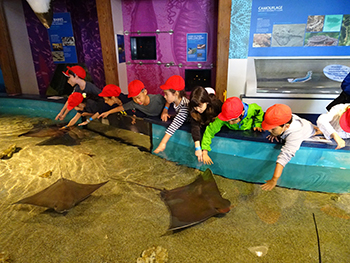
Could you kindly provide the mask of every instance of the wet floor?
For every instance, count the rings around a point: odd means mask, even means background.
[[[168,251],[168,262],[194,263],[214,262],[319,262],[319,247],[322,262],[348,262],[350,257],[350,194],[319,193],[277,188],[270,192],[263,192],[258,185],[228,179],[214,175],[219,189],[223,197],[231,201],[233,209],[223,217],[213,217],[200,224],[175,233],[167,232],[170,221],[169,211],[156,190],[124,182],[131,181],[162,189],[173,189],[193,182],[201,172],[195,169],[177,165],[159,157],[86,130],[79,130],[80,145],[70,146],[60,145],[36,146],[47,138],[31,138],[18,135],[28,131],[38,122],[49,122],[47,119],[0,115],[0,153],[13,144],[22,149],[9,159],[0,161],[0,254],[0,260],[7,258],[9,262],[113,262],[130,263],[135,262],[143,251],[154,246],[160,246]],[[26,205],[12,205],[16,201],[40,191],[57,181],[61,176],[79,183],[92,184],[109,180],[109,182],[96,191],[88,198],[73,208],[66,214],[59,214],[41,207]],[[52,169],[52,176],[45,179],[39,176]]]

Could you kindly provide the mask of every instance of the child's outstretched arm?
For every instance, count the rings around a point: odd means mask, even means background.
[[[117,107],[112,109],[108,111],[102,113],[97,117],[100,118],[105,118],[109,115],[113,113],[118,113],[116,112],[124,111],[124,107],[123,106],[119,106]]]
[[[268,191],[272,190],[276,185],[278,180],[283,172],[284,166],[279,163],[276,163],[276,164],[273,176],[270,180],[265,181],[266,183],[261,186],[262,189]]]
[[[81,116],[81,115],[80,113],[76,113],[76,115],[71,119],[67,125],[61,128],[61,129],[65,129],[71,126],[72,126],[78,121]]]
[[[209,156],[207,151],[211,151],[211,147],[210,147],[212,140],[215,136],[215,134],[219,132],[224,124],[226,123],[218,118],[216,118],[214,122],[211,123],[207,126],[205,131],[203,135],[202,141],[202,145],[203,163],[206,164],[213,164],[213,162]]]
[[[68,104],[68,100],[64,105],[61,110],[57,115],[55,118],[55,120],[63,120],[69,111],[66,113]]]
[[[80,126],[87,125],[89,123],[93,120],[97,118],[99,116],[99,112],[96,113],[92,116],[87,119],[85,119],[87,120],[77,125]]]

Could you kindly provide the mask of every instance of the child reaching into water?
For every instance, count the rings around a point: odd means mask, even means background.
[[[104,103],[102,99],[97,96],[90,95],[85,93],[74,92],[74,93],[69,96],[67,102],[67,108],[69,111],[73,109],[77,111],[76,115],[71,119],[67,125],[60,129],[64,129],[74,125],[80,118],[81,116],[85,116],[90,118],[85,122],[89,123],[92,119],[91,116],[92,116],[97,112],[101,111],[101,107],[102,109],[104,107]]]
[[[234,130],[248,130],[253,128],[254,131],[262,132],[261,124],[263,119],[264,113],[261,107],[254,103],[250,104],[249,105],[243,102],[237,97],[232,97],[227,99],[224,103],[222,107],[222,111],[214,121],[208,125],[204,133],[202,141],[203,161],[206,164],[213,164],[213,162],[209,156],[208,153],[211,149],[210,145],[216,133],[218,133],[225,124],[229,129]]]
[[[344,139],[350,139],[350,104],[338,104],[333,106],[328,113],[320,115],[317,120],[317,126],[327,139],[333,138],[337,144],[337,147],[334,149],[340,149],[346,146]]]
[[[206,127],[209,123],[214,121],[217,116],[221,111],[222,103],[215,95],[215,91],[211,88],[204,88],[198,85],[192,92],[190,98],[189,108],[191,119],[191,132],[192,136],[195,146],[195,154],[197,157],[199,162],[203,162],[203,156],[201,147],[202,133],[202,129]]]
[[[72,67],[67,67],[67,71],[62,73],[68,78],[67,81],[73,88],[73,93],[76,92],[97,95],[102,91],[99,89],[93,84],[84,80],[86,76],[86,73],[84,69],[80,66],[74,66]],[[67,109],[68,104],[68,100],[55,118],[55,120],[64,120],[64,119],[69,112],[71,110]]]
[[[84,125],[86,125],[93,120],[99,117],[100,113],[108,110],[114,105],[123,105],[123,103],[125,103],[129,101],[126,97],[126,95],[122,94],[121,91],[120,87],[117,86],[113,84],[109,84],[104,87],[101,93],[97,94],[102,102],[102,107],[100,103],[98,108],[91,117],[84,122],[80,124],[79,125],[79,126]]]
[[[185,90],[184,92],[185,85],[185,81],[181,76],[177,75],[172,75],[174,76],[169,77],[165,84],[159,87],[164,91],[164,96],[166,100],[169,105],[173,102],[176,114],[172,122],[167,129],[163,138],[158,146],[154,151],[154,153],[158,153],[165,150],[167,142],[168,142],[171,136],[175,133],[177,129],[181,127],[186,120],[187,120],[189,115],[189,111],[188,107],[189,101],[186,97]]]
[[[279,142],[278,138],[285,140],[285,143],[282,147],[280,154],[278,155],[274,172],[273,177],[260,187],[264,190],[272,190],[276,186],[277,182],[281,175],[285,166],[295,154],[300,147],[303,141],[319,133],[317,128],[312,123],[293,114],[289,106],[282,104],[276,104],[267,109],[262,124],[262,128],[269,131],[271,133],[267,137],[271,142],[275,139]]]

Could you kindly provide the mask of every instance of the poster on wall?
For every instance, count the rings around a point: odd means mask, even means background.
[[[207,39],[208,33],[188,33],[187,36],[187,61],[190,62],[206,62],[207,60]]]
[[[124,39],[124,35],[119,35],[118,33],[117,37],[118,51],[118,58],[119,63],[125,63],[126,59],[125,61],[125,48]]]
[[[296,1],[285,0],[252,0],[252,9],[250,33],[249,48],[248,56],[336,56],[348,56],[350,53],[350,6],[348,1],[340,0],[332,0],[326,1],[312,0],[304,1],[301,7]]]
[[[53,21],[51,26],[48,30],[49,38],[51,47],[51,51],[54,63],[78,63],[74,36],[70,13],[66,12],[67,13],[53,13]]]

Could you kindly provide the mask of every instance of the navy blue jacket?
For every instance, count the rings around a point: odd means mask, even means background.
[[[341,85],[342,90],[348,95],[350,96],[350,72],[344,79]]]

